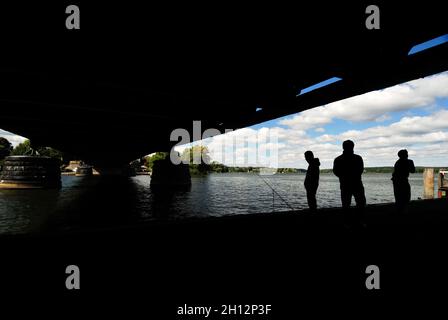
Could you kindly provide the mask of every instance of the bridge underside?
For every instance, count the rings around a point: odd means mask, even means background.
[[[389,4],[377,4],[380,8],[381,30],[367,30],[365,26],[365,9],[369,3],[328,5],[276,5],[204,4],[188,2],[182,5],[151,5],[145,8],[138,4],[122,6],[85,4],[81,6],[81,30],[65,30],[64,5],[46,7],[40,3],[27,6],[26,10],[18,6],[0,21],[0,26],[6,35],[2,39],[2,57],[0,64],[0,101],[1,107],[0,128],[28,137],[35,143],[55,147],[97,164],[121,164],[148,153],[169,149],[169,133],[177,127],[192,130],[192,120],[202,120],[202,128],[232,129],[244,127],[377,89],[448,70],[448,48],[447,43],[408,57],[408,51],[415,45],[447,33],[446,20],[448,13],[437,3],[422,7],[413,3],[393,6]],[[297,97],[299,90],[332,77],[338,77],[344,80],[329,86]]]

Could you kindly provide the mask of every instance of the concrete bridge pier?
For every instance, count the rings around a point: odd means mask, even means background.
[[[154,162],[152,170],[151,181],[150,185],[152,189],[189,189],[191,185],[191,177],[189,169],[189,165],[181,163],[176,165],[172,163],[169,156],[163,160],[158,160]]]
[[[5,159],[0,172],[0,189],[35,189],[60,188],[61,186],[60,160],[53,158],[41,156],[8,156]]]

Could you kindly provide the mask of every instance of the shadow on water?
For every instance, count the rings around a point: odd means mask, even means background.
[[[182,211],[188,210],[192,204],[188,203],[184,210],[180,210],[189,196],[191,187],[175,188],[150,188],[150,177],[143,177],[103,176],[84,177],[62,176],[62,189],[20,190],[0,190],[0,234],[35,233],[49,231],[62,231],[124,225],[141,221],[178,219],[183,217]]]
[[[57,216],[66,218],[58,221],[69,228],[80,227],[86,228],[90,227],[105,226],[126,223],[136,218],[134,210],[130,210],[136,201],[136,196],[137,192],[134,186],[127,177],[115,176],[103,176],[101,177],[89,177],[79,178],[79,183],[82,187],[81,193],[77,191],[72,195],[75,197],[61,204],[57,211]],[[55,225],[56,219],[49,222],[51,228],[60,227]]]
[[[176,203],[176,199],[185,195],[191,191],[191,185],[184,186],[177,186],[173,187],[161,186],[150,186],[151,196],[151,206],[149,211],[151,214],[152,218],[159,220],[168,220],[176,215],[176,207],[174,204]]]
[[[45,226],[50,216],[56,209],[60,195],[60,191],[56,189],[50,190],[0,190],[0,234],[19,233],[32,233],[41,231]],[[27,198],[27,202],[22,200]]]
[[[145,179],[143,184],[137,177],[110,176],[78,178],[78,186],[81,190],[72,190],[73,198],[62,201],[48,222],[48,229],[74,229],[79,228],[86,229],[100,227],[110,227],[119,226],[151,220],[167,220],[176,218],[176,212],[181,201],[189,192],[191,188],[173,189],[158,189],[150,188],[149,179]]]

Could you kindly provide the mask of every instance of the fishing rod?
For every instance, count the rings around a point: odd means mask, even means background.
[[[289,208],[290,209],[294,211],[296,210],[273,188],[260,174],[257,174],[262,180],[273,192],[274,193],[286,204]],[[273,201],[274,203],[274,199],[273,197]]]

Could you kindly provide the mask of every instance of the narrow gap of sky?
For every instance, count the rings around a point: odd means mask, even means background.
[[[408,55],[412,55],[414,54],[425,50],[442,44],[448,42],[448,34],[446,34],[439,37],[433,39],[414,46],[411,49],[408,54]]]
[[[337,77],[333,77],[331,78],[313,85],[303,89],[296,95],[298,96],[309,92],[323,87],[331,84],[342,80],[341,78]]]

